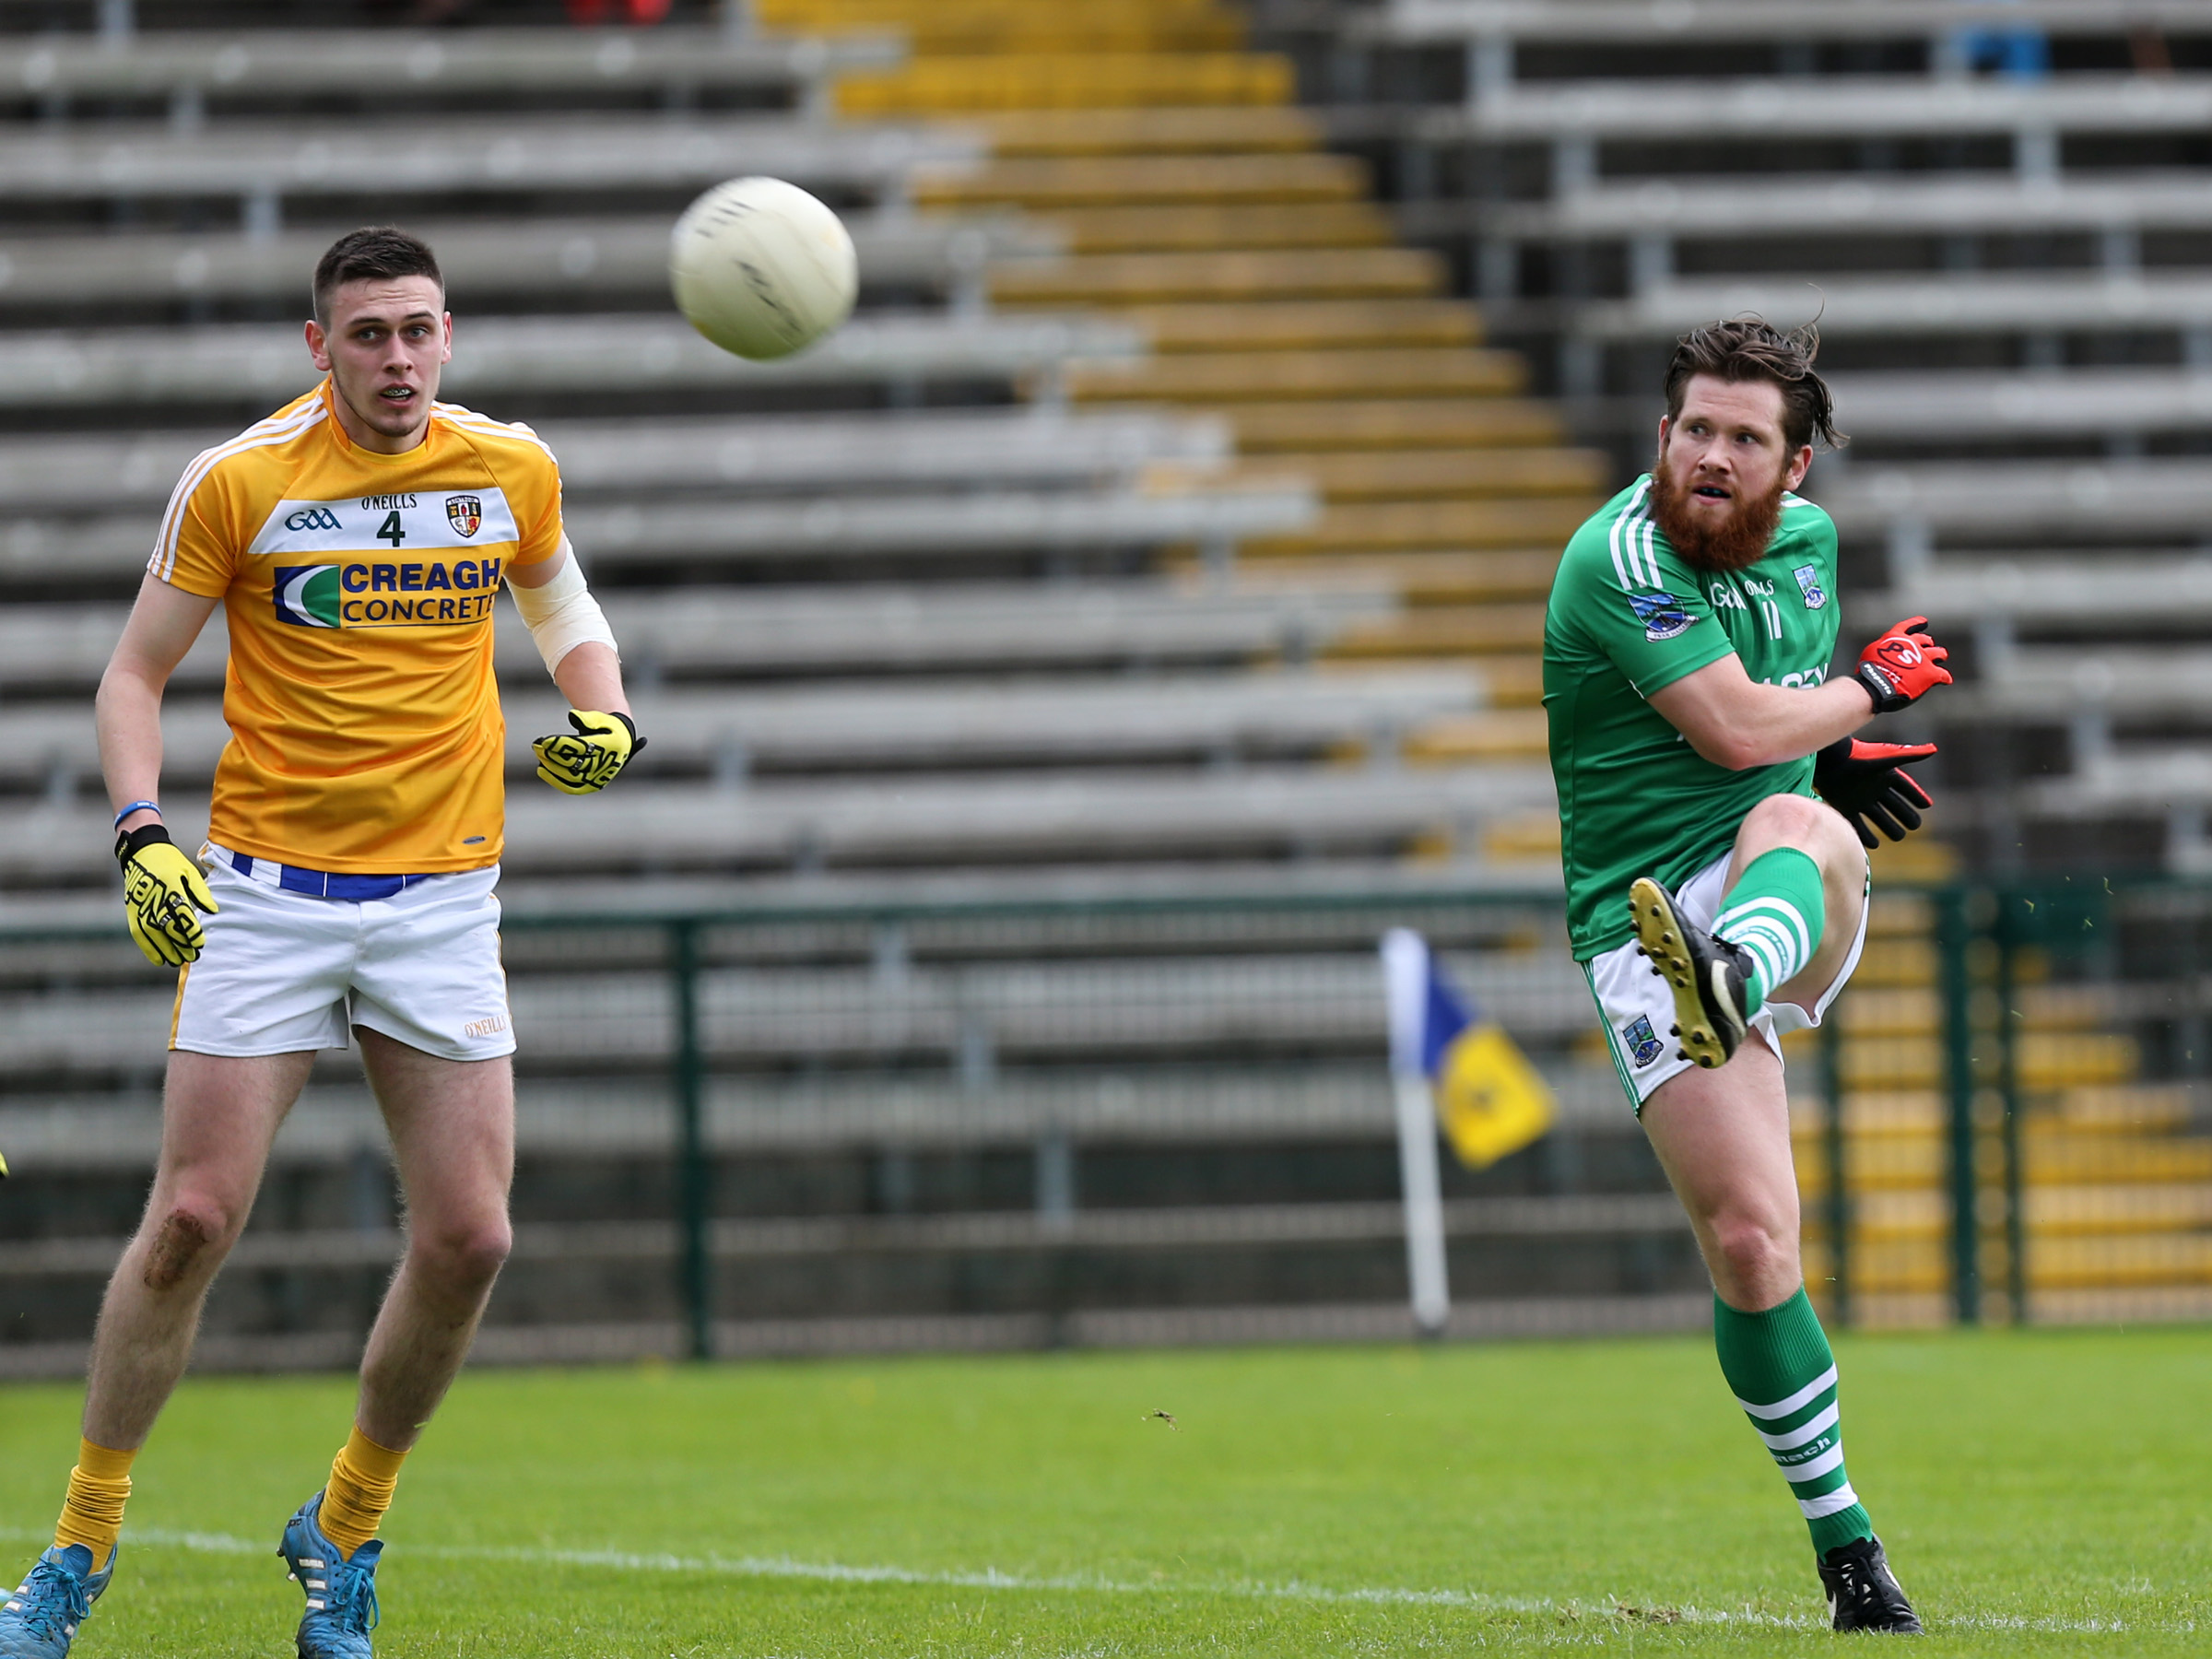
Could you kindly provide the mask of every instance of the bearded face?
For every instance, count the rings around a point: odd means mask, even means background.
[[[1763,557],[1777,525],[1787,485],[1777,479],[1764,495],[1747,498],[1736,493],[1721,497],[1713,485],[1673,475],[1693,469],[1670,466],[1664,453],[1654,472],[1651,498],[1653,514],[1671,547],[1692,567],[1722,574],[1745,569]],[[1725,501],[1726,511],[1717,514],[1704,504],[1709,501]]]
[[[1691,566],[1712,572],[1742,570],[1763,557],[1779,521],[1783,495],[1802,481],[1812,454],[1808,446],[1792,451],[1783,435],[1782,389],[1768,382],[1733,382],[1698,374],[1685,387],[1680,412],[1663,425],[1651,493],[1652,513],[1673,548]]]

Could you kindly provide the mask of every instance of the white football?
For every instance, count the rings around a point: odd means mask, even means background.
[[[728,181],[707,191],[689,206],[674,227],[670,260],[671,283],[677,305],[700,334],[723,349],[757,361],[778,359],[798,352],[841,324],[852,312],[857,293],[857,260],[853,240],[835,213],[813,195],[786,182],[766,176]]]

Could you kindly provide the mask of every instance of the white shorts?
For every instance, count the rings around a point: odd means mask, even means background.
[[[1583,963],[1620,1080],[1637,1112],[1660,1084],[1695,1065],[1665,1034],[1677,1023],[1672,991],[1631,941]],[[1858,965],[1865,939],[1868,906],[1862,902],[1858,930],[1841,970],[1809,1012],[1796,1004],[1778,1001],[1767,1003],[1750,1021],[1752,1030],[1762,1032],[1780,1059],[1780,1036],[1817,1026]],[[1695,875],[1674,894],[1677,913],[1686,924],[1709,928],[1721,907],[1731,854],[1724,854]]]
[[[219,911],[204,918],[206,943],[199,959],[180,972],[170,1048],[220,1056],[252,1056],[348,1046],[350,1027],[364,1026],[434,1056],[461,1061],[496,1058],[515,1050],[500,950],[497,867],[411,878],[391,896],[358,901],[312,896],[278,886],[281,867],[208,844],[199,856]]]

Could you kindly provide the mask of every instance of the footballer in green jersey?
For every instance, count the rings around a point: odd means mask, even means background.
[[[1823,683],[1839,635],[1839,606],[1834,603],[1836,533],[1828,514],[1813,502],[1785,491],[1776,529],[1762,558],[1737,571],[1708,571],[1690,566],[1657,527],[1647,473],[1583,524],[1568,545],[1549,598],[1543,680],[1560,816],[1571,945],[1578,961],[1629,941],[1633,933],[1624,899],[1634,877],[1656,872],[1670,888],[1683,883],[1729,848],[1743,817],[1769,794],[1812,793],[1810,755],[1735,771],[1689,751],[1681,734],[1650,705],[1649,697],[1733,652],[1753,682],[1791,688]]]
[[[1815,338],[1744,318],[1695,330],[1679,342],[1668,372],[1654,465],[1575,533],[1556,578],[1545,625],[1544,696],[1561,820],[1571,947],[1588,979],[1622,1084],[1692,1224],[1715,1289],[1715,1339],[1724,1376],[1776,1462],[1807,1524],[1834,1628],[1912,1632],[1921,1629],[1844,1469],[1835,1363],[1801,1278],[1797,1198],[1779,1035],[1815,1025],[1856,964],[1863,941],[1874,830],[1901,838],[1930,801],[1903,767],[1935,753],[1933,746],[1860,743],[1857,729],[1951,678],[1922,618],[1900,623],[1866,648],[1850,677],[1829,677],[1838,636],[1835,528],[1822,509],[1798,496],[1818,440],[1837,443],[1828,390],[1812,370]]]

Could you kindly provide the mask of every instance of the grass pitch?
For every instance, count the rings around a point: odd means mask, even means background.
[[[1782,1482],[1726,1394],[1704,1340],[1668,1339],[1422,1349],[1267,1350],[928,1359],[466,1375],[406,1472],[388,1526],[378,1653],[388,1656],[1298,1653],[1577,1648],[1748,1655],[1827,1648],[1806,1538]],[[1970,1654],[2202,1653],[2212,1612],[2212,1332],[2173,1330],[1853,1338],[1841,1343],[1849,1467],[1935,1637],[1913,1651]],[[188,1382],[140,1462],[119,1578],[77,1641],[76,1655],[287,1655],[300,1598],[273,1552],[283,1519],[317,1485],[347,1422],[349,1383],[320,1378]],[[76,1390],[29,1385],[0,1391],[0,1488],[12,1574],[42,1545],[74,1443]]]

